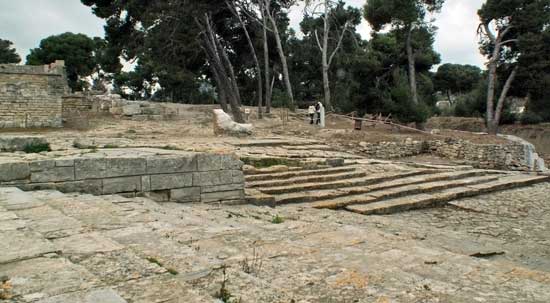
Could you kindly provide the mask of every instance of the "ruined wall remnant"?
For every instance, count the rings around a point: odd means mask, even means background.
[[[51,189],[69,193],[74,192],[88,193],[97,195],[120,194],[128,196],[147,196],[157,201],[192,202],[202,202],[206,203],[224,201],[238,202],[244,200],[244,175],[242,169],[243,163],[233,155],[186,152],[144,148],[138,149],[109,149],[59,158],[40,157],[32,160],[0,159],[0,186],[13,186],[25,190],[42,190]]]
[[[26,66],[7,64],[0,65],[0,128],[23,128],[46,127],[62,127],[62,97],[68,90],[63,61],[57,61],[54,64],[42,66]]]

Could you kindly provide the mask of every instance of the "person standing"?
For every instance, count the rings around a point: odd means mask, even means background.
[[[315,114],[316,111],[315,106],[311,105],[308,108],[308,112],[310,119],[310,124],[314,124],[314,120]]]
[[[322,103],[318,101],[315,107],[316,115],[316,123],[318,126],[321,122],[321,113]]]

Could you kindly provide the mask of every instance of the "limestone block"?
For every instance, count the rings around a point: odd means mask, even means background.
[[[244,184],[240,183],[240,184],[217,185],[218,186],[203,186],[202,189],[202,193],[206,193],[221,192],[239,190],[243,190],[244,188]]]
[[[224,201],[231,200],[240,200],[244,199],[244,190],[232,190],[234,191],[215,192],[209,193],[205,193],[201,194],[201,202],[207,203],[212,202]]]
[[[161,190],[157,191],[146,192],[145,195],[145,196],[155,201],[160,202],[166,202],[170,201],[170,190]]]
[[[235,183],[240,184],[244,184],[245,180],[245,179],[243,171],[233,170],[232,173],[232,182]]]
[[[139,104],[127,104],[123,106],[122,107],[122,114],[126,116],[140,115],[141,113],[141,109]]]
[[[225,170],[227,171],[221,171],[199,172],[193,174],[193,186],[207,186],[222,185],[235,183],[233,181],[233,176],[232,171]]]
[[[67,167],[74,166],[74,159],[63,159],[59,160],[56,160],[55,162],[55,166],[58,167]]]
[[[151,175],[151,190],[156,191],[154,190],[173,189],[180,188],[189,187],[193,185],[193,173],[182,173],[180,174],[173,174]]]
[[[145,115],[161,115],[162,113],[162,109],[159,107],[154,105],[152,106],[146,107],[142,109],[142,113]]]
[[[232,118],[226,113],[221,109],[216,109],[212,112],[214,112],[214,133],[218,135],[220,134],[239,135],[248,135],[252,134],[253,125],[249,124],[242,124],[234,122]]]
[[[232,154],[226,154],[219,157],[221,157],[221,161],[222,169],[237,170],[242,170],[244,164],[236,155]]]
[[[134,177],[127,177],[113,178],[103,179],[103,191],[102,189],[103,194],[111,194],[129,192],[136,192],[141,191],[141,176],[136,176]]]
[[[187,187],[189,188],[174,189],[170,191],[170,195],[171,201],[178,202],[200,202],[201,198],[201,188],[199,187]]]
[[[214,171],[221,170],[222,168],[222,155],[214,154],[198,154],[197,157],[198,167],[198,171],[204,172],[205,171]]]
[[[95,195],[101,195],[103,186],[102,180],[83,180],[85,181],[64,182],[55,184],[56,189],[64,193],[73,193],[77,192],[82,193],[87,193]]]
[[[141,176],[141,184],[142,190],[143,192],[147,192],[151,191],[151,180],[150,176]]]
[[[55,167],[55,160],[41,160],[37,161],[33,161],[29,163],[29,165],[31,172],[47,170],[47,169],[51,169]]]
[[[31,182],[45,183],[46,182],[53,182],[74,181],[74,167],[56,167],[48,169],[41,171],[31,173]]]
[[[31,173],[28,163],[22,162],[5,162],[0,164],[0,182],[4,182],[11,181],[21,180],[29,178]]]
[[[146,158],[89,158],[85,159],[75,159],[75,168],[76,180],[91,179],[95,179],[117,177],[142,175],[146,174]]]
[[[159,174],[174,173],[189,172],[193,172],[197,171],[197,157],[193,154],[189,154],[189,156],[165,157],[151,157],[147,158],[147,174]]]

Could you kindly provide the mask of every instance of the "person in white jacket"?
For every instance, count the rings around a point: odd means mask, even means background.
[[[314,120],[315,114],[316,111],[314,106],[312,105],[310,105],[308,109],[308,113],[310,118],[310,124],[314,124]]]

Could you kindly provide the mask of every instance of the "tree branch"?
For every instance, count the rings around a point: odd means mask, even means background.
[[[347,30],[347,28],[349,24],[349,22],[346,22],[344,26],[344,28],[340,36],[338,43],[336,47],[333,51],[329,59],[328,64],[330,66],[335,55],[338,51],[340,48],[342,44],[343,38],[344,37]]]

